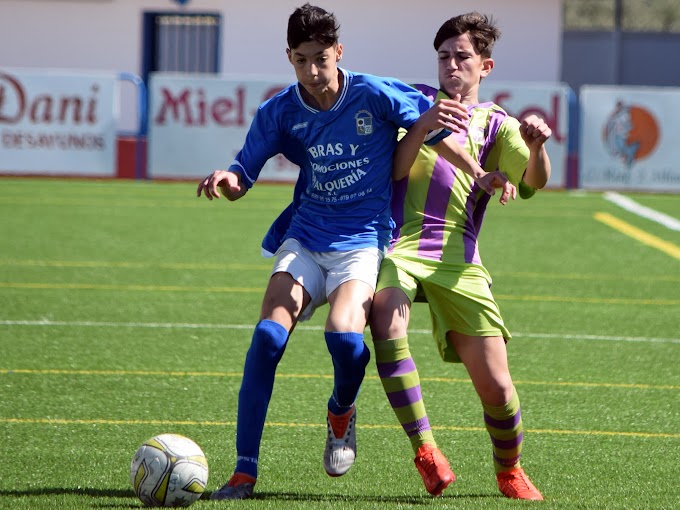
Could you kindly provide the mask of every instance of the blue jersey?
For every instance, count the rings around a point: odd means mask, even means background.
[[[280,153],[301,168],[295,189],[293,201],[272,226],[263,244],[265,250],[273,253],[284,239],[295,238],[308,250],[320,252],[373,247],[385,248],[389,242],[393,225],[390,212],[392,162],[399,128],[409,128],[433,103],[420,92],[398,80],[340,70],[344,77],[339,97],[331,109],[323,111],[311,107],[303,100],[299,84],[291,85],[260,106],[253,120],[244,145],[229,169],[240,173],[244,184],[249,188],[255,183],[263,166],[268,159]],[[450,133],[443,131],[429,137],[429,143],[435,143]]]

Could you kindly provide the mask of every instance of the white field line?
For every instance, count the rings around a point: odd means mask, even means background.
[[[70,321],[56,321],[43,319],[41,320],[0,320],[0,326],[34,326],[57,327],[87,327],[138,328],[163,329],[212,329],[235,330],[250,330],[254,328],[254,324],[203,324],[181,323],[157,323],[123,322]],[[531,338],[555,340],[584,340],[626,342],[662,343],[671,344],[680,344],[680,338],[637,337],[577,334],[530,333],[512,332],[513,338]],[[298,325],[295,330],[316,331],[324,331],[323,326],[312,326]],[[425,329],[411,329],[408,334],[423,334],[430,335],[432,331]]]
[[[614,192],[607,192],[602,195],[605,199],[632,213],[656,222],[666,227],[671,230],[680,231],[680,220],[640,204],[629,198]]]

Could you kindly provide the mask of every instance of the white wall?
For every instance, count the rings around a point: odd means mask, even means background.
[[[496,63],[492,78],[501,81],[533,81],[554,82],[559,81],[561,65],[561,2],[556,0],[343,0],[318,0],[310,2],[335,13],[341,25],[340,38],[345,48],[343,65],[352,70],[399,77],[436,78],[436,56],[432,43],[437,30],[446,19],[465,12],[476,10],[496,17],[503,34],[494,51]],[[228,7],[224,20],[225,28],[223,70],[229,72],[291,73],[285,55],[287,18],[304,0],[273,0],[268,2],[246,1],[239,8]],[[265,3],[270,6],[265,10],[261,5]]]
[[[217,11],[223,14],[222,69],[224,73],[293,77],[291,68],[285,57],[287,18],[304,0],[191,0],[184,8],[170,0],[0,0],[0,67],[22,67],[100,69],[141,73],[142,11]],[[446,18],[472,10],[495,15],[504,34],[494,50],[496,66],[489,80],[558,82],[561,72],[561,0],[381,0],[311,0],[316,4],[335,13],[341,23],[341,41],[345,47],[344,66],[351,70],[431,81],[436,79],[435,55],[432,43],[436,31]],[[130,91],[124,91],[123,104],[129,104]],[[130,123],[124,111],[123,122]]]

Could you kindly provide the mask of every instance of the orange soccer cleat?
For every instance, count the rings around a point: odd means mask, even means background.
[[[516,468],[509,471],[497,473],[497,480],[499,489],[506,497],[516,499],[540,501],[543,497],[539,490],[534,486],[522,468]]]
[[[425,444],[418,449],[414,462],[422,478],[428,492],[434,496],[439,496],[445,490],[448,485],[456,480],[455,474],[452,471],[447,460],[440,450],[431,444]]]

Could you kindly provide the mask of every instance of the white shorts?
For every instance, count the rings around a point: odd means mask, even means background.
[[[298,321],[305,321],[311,318],[316,308],[325,304],[329,295],[342,284],[351,280],[357,280],[365,282],[375,290],[380,265],[385,253],[377,248],[363,248],[354,250],[326,252],[312,252],[303,247],[297,240],[288,238],[281,246],[277,252],[273,268],[272,275],[279,272],[289,273],[311,295],[311,301],[299,316]]]

